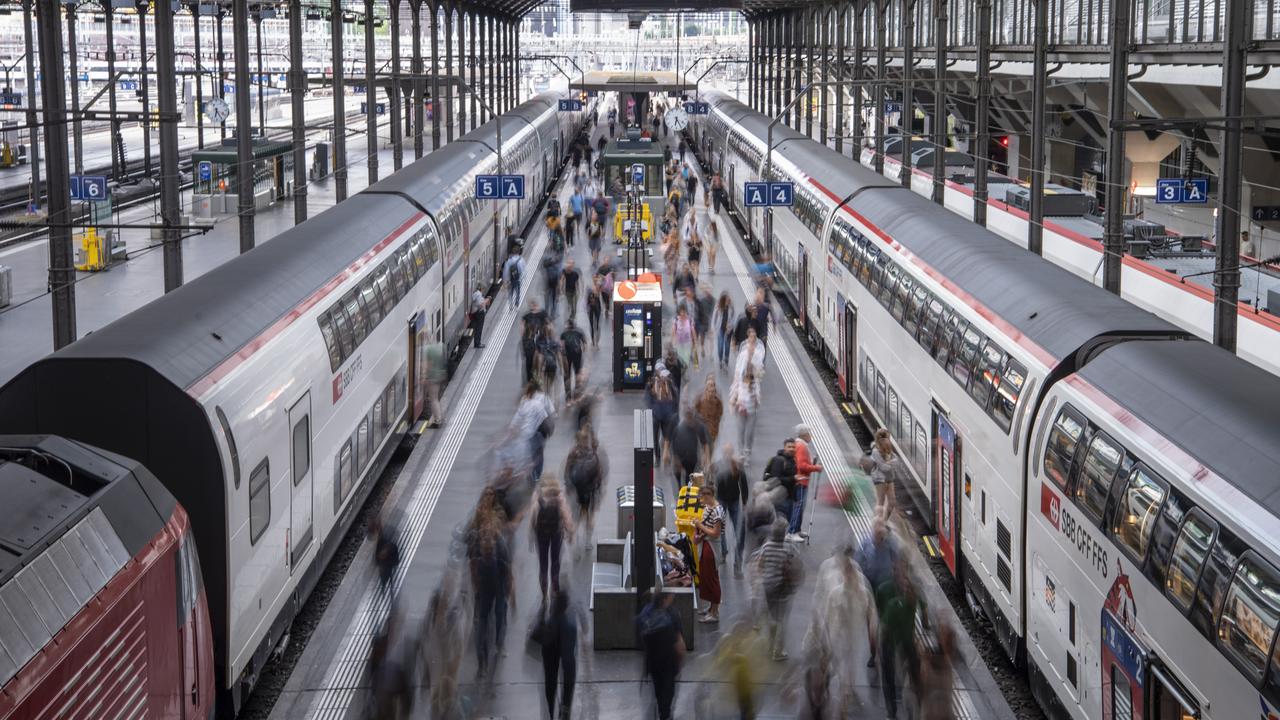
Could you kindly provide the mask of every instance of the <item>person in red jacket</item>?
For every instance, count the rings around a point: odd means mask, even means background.
[[[801,542],[807,540],[807,534],[801,531],[802,523],[810,477],[812,473],[820,472],[824,469],[821,464],[814,463],[810,448],[812,440],[810,428],[803,423],[795,427],[796,449],[795,457],[796,467],[796,481],[793,492],[791,517],[786,540],[792,542]]]

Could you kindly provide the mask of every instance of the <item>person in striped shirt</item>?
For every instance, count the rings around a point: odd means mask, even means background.
[[[768,635],[771,655],[776,662],[787,659],[785,648],[785,627],[791,599],[803,581],[803,565],[796,548],[786,542],[787,521],[780,517],[771,525],[769,538],[756,552],[753,558],[757,583],[766,603],[769,624]]]

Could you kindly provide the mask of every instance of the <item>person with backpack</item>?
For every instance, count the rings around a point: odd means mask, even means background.
[[[803,565],[795,547],[785,541],[787,522],[779,517],[771,527],[769,538],[754,555],[755,573],[767,609],[769,646],[773,661],[783,661],[788,657],[785,647],[785,631],[790,602],[803,581]]]
[[[574,445],[566,458],[564,472],[569,489],[577,501],[577,524],[586,526],[585,536],[588,540],[593,536],[595,516],[605,473],[603,460],[599,452],[593,429],[589,425],[578,429]]]
[[[538,342],[538,364],[543,387],[554,403],[556,375],[562,370],[561,363],[562,345],[556,337],[553,324],[548,320]]]
[[[508,298],[510,308],[514,310],[520,305],[521,284],[525,269],[525,263],[523,257],[518,253],[512,252],[508,257],[503,267],[503,274],[509,284]]]
[[[547,315],[540,307],[536,299],[531,299],[528,310],[521,319],[521,348],[523,355],[524,382],[528,382],[534,378],[534,361],[536,357],[537,341],[543,330],[547,321]]]
[[[538,632],[544,671],[544,687],[549,719],[569,720],[576,681],[576,658],[578,646],[579,628],[578,618],[571,610],[571,597],[566,589],[554,591]],[[559,715],[556,714],[557,684],[558,676],[562,676],[562,688],[560,695]]]
[[[586,343],[586,339],[582,331],[578,329],[572,316],[566,322],[566,328],[559,338],[563,357],[562,368],[566,402],[573,396],[583,367],[583,350]]]
[[[582,284],[581,273],[577,268],[574,260],[570,258],[565,261],[560,280],[561,286],[566,302],[569,321],[575,320],[578,306],[578,298]]]
[[[586,229],[588,241],[588,245],[591,256],[592,267],[598,266],[599,261],[599,255],[602,245],[602,239],[604,230],[601,217],[594,209],[588,209],[592,219],[587,225]]]
[[[721,556],[726,559],[729,557],[729,545],[734,547],[734,568],[736,577],[742,577],[743,555],[746,537],[746,525],[744,521],[743,512],[749,501],[749,493],[745,471],[731,444],[726,442],[722,447],[720,456],[712,466],[711,475],[719,503],[725,512],[725,531],[721,536]],[[728,531],[731,523],[732,531]]]
[[[659,591],[645,606],[636,619],[637,634],[644,657],[643,670],[652,680],[659,720],[671,720],[676,683],[686,651],[686,646],[679,616],[672,606],[675,597],[670,593]]]
[[[535,545],[539,564],[539,581],[544,607],[547,599],[548,583],[553,593],[560,592],[560,579],[561,549],[566,540],[573,542],[573,522],[563,496],[559,481],[549,473],[541,478],[535,500],[530,524],[531,542]]]
[[[794,438],[788,438],[784,440],[782,448],[772,457],[766,466],[765,475],[778,481],[785,494],[781,499],[777,509],[780,515],[789,520],[791,516],[792,499],[795,493],[797,468],[795,459],[796,445]]]
[[[561,285],[562,268],[561,263],[561,255],[548,248],[543,258],[542,263],[544,275],[544,305],[550,318],[554,320],[557,315]]]
[[[488,675],[490,657],[504,646],[508,606],[515,600],[510,550],[507,540],[503,515],[495,506],[479,505],[467,531],[467,556],[470,568],[475,607],[474,638],[478,663],[477,676],[483,678]],[[494,627],[494,641],[491,646],[489,627]]]
[[[795,448],[796,482],[792,497],[792,509],[787,540],[794,542],[807,541],[808,535],[802,531],[802,523],[808,491],[812,474],[822,472],[824,467],[820,464],[812,461],[810,446],[812,436],[809,426],[802,423],[795,427]]]
[[[586,303],[592,348],[599,348],[601,317],[604,305],[607,301],[603,293],[601,276],[595,274],[592,278],[592,286],[586,297]]]

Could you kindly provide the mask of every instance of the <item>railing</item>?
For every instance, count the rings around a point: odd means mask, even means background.
[[[1132,0],[1131,41],[1135,46],[1212,45],[1223,41],[1226,0]],[[1049,44],[1060,49],[1079,47],[1103,48],[1110,44],[1110,0],[1049,0]],[[1034,44],[1034,19],[1036,0],[992,0],[992,25],[991,42],[993,49],[1026,48]],[[978,15],[977,3],[972,0],[948,0],[948,45],[953,48],[970,48],[976,46]],[[1280,0],[1253,0],[1250,17],[1250,37],[1256,41],[1280,41]],[[933,1],[914,0],[912,43],[915,48],[931,48],[934,44]],[[886,35],[888,48],[901,48],[903,0],[888,0],[886,12]],[[863,47],[874,47],[876,30],[875,1],[864,6]],[[850,12],[848,21],[852,30],[852,16]]]

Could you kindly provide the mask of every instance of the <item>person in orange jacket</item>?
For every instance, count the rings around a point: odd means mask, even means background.
[[[804,424],[800,424],[795,427],[796,449],[795,457],[796,467],[796,481],[793,492],[791,517],[786,540],[792,542],[801,542],[807,540],[807,534],[801,531],[804,510],[811,473],[822,472],[824,466],[813,462],[810,447],[812,440],[810,428]]]

